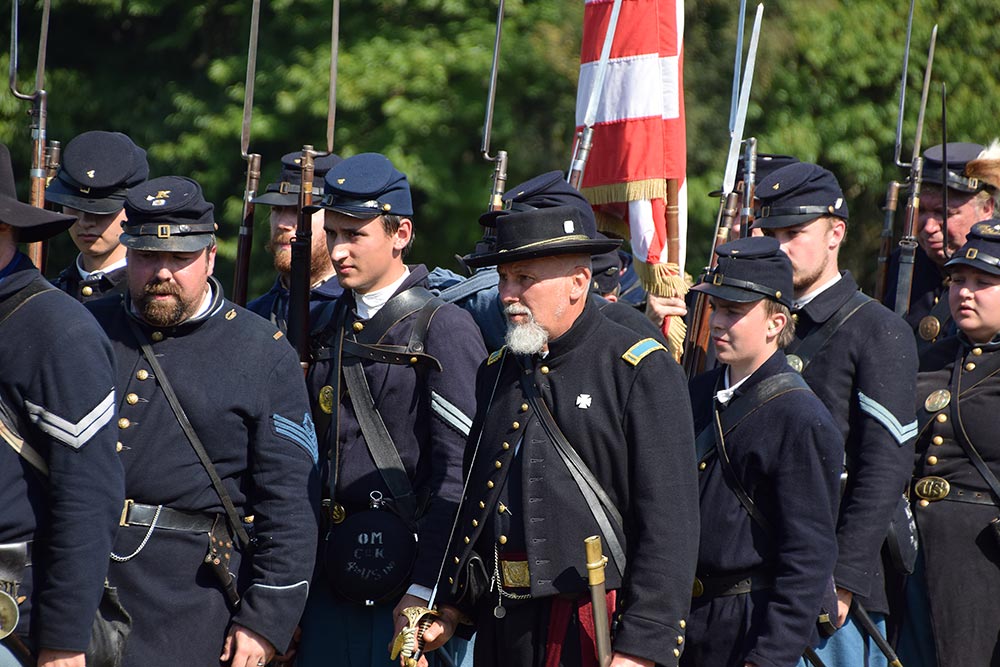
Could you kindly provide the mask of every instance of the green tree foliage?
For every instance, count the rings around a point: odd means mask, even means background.
[[[197,178],[217,208],[221,228],[220,277],[229,286],[241,205],[244,165],[238,154],[251,0],[53,0],[48,58],[49,138],[65,141],[88,128],[125,131],[149,151],[153,175],[182,174]],[[485,207],[493,168],[479,154],[497,4],[467,0],[342,0],[335,151],[345,156],[367,151],[385,152],[410,178],[415,196],[418,239],[413,260],[454,267],[453,254],[467,252],[482,233],[475,219]],[[892,164],[897,100],[908,4],[905,0],[771,0],[767,3],[746,134],[758,137],[761,152],[792,154],[830,167],[844,185],[852,215],[844,263],[866,280],[872,279],[885,183],[907,175]],[[547,170],[566,168],[571,148],[583,2],[507,0],[492,149],[510,153],[509,184]],[[276,176],[280,155],[309,143],[325,149],[331,0],[274,0],[262,4],[251,150],[264,155],[264,183]],[[904,160],[909,160],[930,30],[935,21],[941,26],[923,146],[940,142],[940,82],[949,85],[949,139],[987,142],[1000,133],[992,100],[1000,98],[1000,61],[993,56],[1000,4],[986,0],[921,1],[915,17],[903,141]],[[690,225],[689,270],[697,271],[705,259],[718,202],[704,195],[719,186],[724,166],[737,6],[736,0],[687,0],[685,82],[688,125]],[[12,146],[17,174],[27,175],[30,144],[26,104],[5,93],[0,96],[0,137]],[[21,0],[20,79],[31,89],[41,1]],[[266,213],[259,210],[250,293],[261,293],[273,278],[265,250]],[[74,250],[67,237],[52,244],[50,273],[68,262]]]

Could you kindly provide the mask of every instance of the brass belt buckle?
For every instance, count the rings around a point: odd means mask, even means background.
[[[119,524],[122,528],[128,526],[128,515],[131,508],[134,504],[134,500],[130,499],[126,499],[123,505]]]
[[[503,582],[503,586],[511,588],[530,588],[530,573],[527,561],[513,561],[501,560]]]
[[[950,484],[946,479],[936,476],[930,476],[919,479],[914,485],[914,492],[919,498],[930,501],[936,501],[941,500],[948,496],[950,492]]]

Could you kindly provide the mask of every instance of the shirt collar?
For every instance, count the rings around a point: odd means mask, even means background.
[[[838,272],[835,277],[823,284],[818,288],[806,295],[793,301],[793,310],[798,310],[803,308],[811,302],[818,296],[835,285],[843,276]]]
[[[388,286],[373,291],[365,294],[354,293],[357,313],[360,320],[367,320],[372,318],[388,301],[395,293],[411,273],[409,267],[404,265],[404,271],[400,278]]]
[[[82,267],[80,254],[78,255],[75,264],[81,279],[85,280],[93,278],[99,278],[104,275],[125,267],[127,263],[127,259],[123,257],[122,259],[110,265],[92,272],[88,272]]]
[[[730,368],[726,367],[724,374],[724,388],[718,391],[715,398],[722,406],[726,406],[738,389],[749,379],[750,375],[746,376],[734,385],[730,386]]]

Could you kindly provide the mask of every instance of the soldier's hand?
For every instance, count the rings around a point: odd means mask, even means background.
[[[39,653],[37,664],[38,667],[85,667],[85,654],[81,652],[64,651],[49,649],[42,649]]]
[[[651,660],[644,659],[617,652],[612,655],[611,667],[655,667],[655,663]]]
[[[664,320],[668,317],[678,317],[683,319],[687,314],[687,308],[684,299],[679,297],[661,297],[649,294],[647,298],[646,313],[647,317],[658,327],[662,327]]]
[[[853,598],[853,593],[837,586],[836,591],[838,601],[837,618],[837,628],[842,627],[846,621],[850,610]]]
[[[429,652],[438,649],[452,637],[457,627],[461,614],[457,609],[446,605],[442,605],[439,610],[439,616],[435,617],[433,621],[423,634],[424,644],[424,651]]]
[[[402,615],[403,610],[410,607],[426,607],[428,600],[406,593],[401,599],[392,612],[393,614],[395,631],[393,635],[393,639],[406,626],[407,622],[406,617]]]
[[[275,653],[275,648],[262,636],[243,626],[233,624],[225,640],[223,651],[219,660],[224,663],[231,661],[232,667],[261,667],[271,660]]]
[[[278,665],[293,665],[302,634],[301,627],[296,627],[289,647],[285,653],[279,655],[275,655],[272,662]]]

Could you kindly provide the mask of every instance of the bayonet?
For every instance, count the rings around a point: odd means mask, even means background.
[[[729,122],[729,127],[730,137],[734,133],[735,125],[736,109],[738,108],[742,62],[746,6],[746,0],[740,0],[738,19],[736,47],[734,57],[734,72],[732,82],[731,102]]]
[[[260,0],[253,0],[252,6],[241,135],[241,158],[246,161],[247,166],[241,223],[239,231],[233,293],[233,301],[242,306],[246,306],[252,244],[255,207],[253,200],[256,196],[261,172],[261,154],[249,153],[254,92]]]
[[[326,139],[327,153],[332,153],[334,145],[334,133],[336,116],[337,96],[337,79],[339,55],[340,0],[333,0],[331,27],[331,61],[330,65],[327,128]]]
[[[901,168],[910,168],[910,164],[901,162],[902,137],[905,103],[905,93],[907,86],[907,82],[908,68],[914,10],[916,0],[911,0],[909,10],[904,51],[903,64],[901,78],[894,155],[894,161],[897,166]]]

